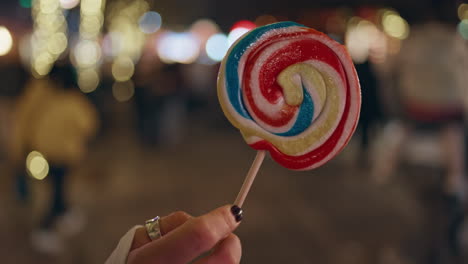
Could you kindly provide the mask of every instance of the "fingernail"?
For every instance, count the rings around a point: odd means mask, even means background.
[[[235,205],[234,204],[231,208],[231,212],[235,218],[236,222],[240,222],[243,218],[243,210],[239,207]]]

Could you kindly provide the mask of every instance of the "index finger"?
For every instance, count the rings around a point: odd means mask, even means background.
[[[225,238],[236,229],[241,218],[242,212],[238,207],[227,205],[216,209],[207,214],[189,220],[179,227],[160,239],[146,245],[140,248],[132,256],[134,263],[162,263],[185,264],[191,261],[203,253],[214,247],[217,243]]]

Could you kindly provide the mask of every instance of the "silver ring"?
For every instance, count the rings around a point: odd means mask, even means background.
[[[159,222],[160,218],[161,217],[157,216],[155,218],[147,220],[145,223],[145,225],[147,232],[148,235],[151,240],[155,240],[159,239],[162,235],[160,229],[160,224]]]

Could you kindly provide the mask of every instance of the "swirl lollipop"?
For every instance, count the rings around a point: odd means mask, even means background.
[[[218,77],[218,97],[224,113],[231,123],[239,129],[245,140],[252,148],[257,149],[258,153],[236,202],[237,205],[241,206],[267,151],[275,161],[287,168],[295,170],[307,170],[319,167],[329,161],[343,149],[352,136],[358,121],[361,101],[359,81],[352,61],[344,47],[320,32],[293,22],[281,22],[254,29],[245,35],[232,46],[222,62]]]

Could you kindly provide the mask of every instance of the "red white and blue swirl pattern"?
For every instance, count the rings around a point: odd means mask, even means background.
[[[359,83],[354,66],[345,48],[324,34],[293,22],[281,22],[254,29],[245,35],[232,46],[222,63],[218,77],[218,95],[223,111],[232,124],[239,129],[249,145],[258,150],[268,150],[273,159],[285,167],[296,170],[312,169],[324,164],[340,152],[348,142],[355,129],[358,120],[361,101]]]

